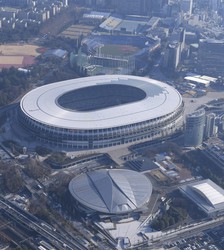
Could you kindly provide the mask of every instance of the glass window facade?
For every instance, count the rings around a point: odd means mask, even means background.
[[[183,105],[178,109],[171,113],[164,116],[149,120],[144,121],[140,123],[129,124],[127,123],[126,125],[117,127],[110,127],[102,129],[95,129],[93,128],[88,130],[74,129],[70,129],[46,125],[34,120],[27,116],[20,110],[18,116],[19,120],[23,127],[37,139],[57,146],[67,147],[77,149],[94,149],[119,145],[123,144],[136,142],[142,140],[153,140],[165,136],[170,135],[183,128],[183,112],[184,108]]]

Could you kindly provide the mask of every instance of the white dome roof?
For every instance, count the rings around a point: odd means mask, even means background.
[[[147,177],[143,174],[128,170],[112,169],[108,170],[102,169],[104,170],[99,170],[85,173],[72,179],[69,185],[70,192],[75,199],[83,205],[91,209],[99,212],[115,214],[122,213],[126,213],[137,209],[141,207],[150,200],[150,198],[152,191],[152,187],[151,183]]]

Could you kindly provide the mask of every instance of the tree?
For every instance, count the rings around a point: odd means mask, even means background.
[[[25,164],[25,170],[27,174],[31,177],[35,179],[50,175],[51,170],[50,167],[45,164],[42,163],[34,159],[31,159],[31,158],[27,160]]]
[[[23,73],[25,72],[21,72],[16,69],[12,67],[9,69],[3,69],[0,73],[0,106],[3,106],[10,103],[11,102],[29,88],[29,74]]]
[[[45,156],[51,153],[51,150],[48,148],[41,146],[36,146],[35,151],[35,152],[41,156]]]
[[[169,220],[169,226],[176,224],[175,223],[175,221],[173,217],[170,217]]]
[[[19,191],[23,188],[24,184],[21,174],[20,170],[16,167],[15,166],[11,166],[6,169],[6,170],[3,174],[4,181],[7,189],[11,192],[14,193]]]

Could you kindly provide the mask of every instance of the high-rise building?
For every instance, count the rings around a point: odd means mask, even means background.
[[[176,70],[180,62],[181,50],[181,43],[177,41],[172,41],[174,42],[169,43],[165,51],[163,61],[163,67],[173,71]]]
[[[224,132],[224,116],[223,114],[220,118],[220,128],[221,132]]]
[[[186,116],[186,124],[185,131],[184,142],[185,146],[192,147],[196,147],[202,144],[204,131],[205,119],[205,111],[204,109],[200,109]]]
[[[181,11],[183,11],[185,13],[192,14],[193,0],[182,0],[180,1],[180,5]]]
[[[207,139],[215,135],[215,130],[216,132],[215,125],[215,121],[216,115],[213,113],[209,113],[211,114],[206,115],[205,126],[205,130],[204,137]]]
[[[169,39],[169,42],[164,54],[163,63],[163,67],[173,71],[176,70],[181,60],[181,56],[183,49],[184,51],[185,43],[185,29],[183,28],[177,28],[179,29],[175,29]]]
[[[221,1],[219,0],[209,0],[209,6],[210,10],[217,11],[218,11],[218,9],[220,5]]]
[[[170,38],[171,41],[178,41],[180,43],[180,47],[181,51],[182,52],[185,46],[185,36],[186,30],[184,28],[180,27],[179,28],[174,30],[171,35]]]
[[[155,15],[159,14],[161,12],[163,5],[164,5],[162,0],[153,0],[151,1],[152,5],[151,4],[152,8],[152,13]]]
[[[220,76],[224,76],[224,69],[223,71],[224,65],[224,40],[206,39],[200,39],[199,41],[198,56],[198,63],[199,71],[201,71],[201,73],[212,74],[210,75]]]
[[[113,0],[113,4],[117,13],[129,15],[147,15],[151,10],[151,0]]]

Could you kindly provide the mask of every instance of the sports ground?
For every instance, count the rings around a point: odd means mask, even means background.
[[[101,50],[100,52],[105,55],[121,56],[130,56],[137,52],[140,49],[136,47],[131,45],[124,45],[110,44],[106,44],[99,49]]]
[[[23,67],[31,65],[35,63],[35,57],[39,55],[38,49],[39,47],[34,45],[24,44],[3,44],[5,45],[0,45],[0,68],[20,67]]]

